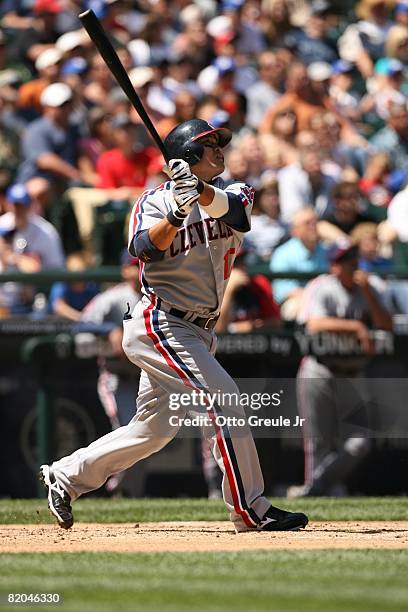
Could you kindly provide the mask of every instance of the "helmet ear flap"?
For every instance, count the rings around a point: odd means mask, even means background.
[[[188,165],[193,165],[201,160],[204,152],[204,146],[198,142],[191,142],[185,145],[183,158],[190,164]]]

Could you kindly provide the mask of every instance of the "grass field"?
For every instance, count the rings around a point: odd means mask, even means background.
[[[133,555],[129,554],[95,553],[70,554],[6,555],[1,559],[1,592],[60,592],[64,603],[56,608],[68,612],[82,612],[102,610],[172,611],[185,610],[240,610],[307,611],[316,610],[327,611],[390,612],[396,610],[406,611],[408,606],[407,568],[408,551],[345,551],[341,552],[323,551],[277,551],[274,555],[261,551],[254,553],[165,553]]]
[[[220,501],[209,501],[205,499],[110,499],[93,497],[79,500],[73,506],[76,521],[106,523],[120,523],[150,521],[148,522],[199,520],[226,520],[227,514],[224,504]],[[372,520],[408,520],[408,497],[383,498],[354,497],[352,498],[309,498],[300,500],[274,499],[270,500],[276,505],[294,511],[304,511],[313,521]],[[53,521],[48,512],[46,500],[12,500],[2,499],[0,503],[0,524],[23,523],[52,523]]]
[[[0,558],[0,590],[3,604],[7,592],[59,592],[64,602],[54,608],[65,612],[130,611],[229,611],[235,610],[258,611],[389,612],[408,609],[408,550],[380,550],[294,550],[222,552],[146,553],[71,553],[3,554]],[[76,521],[127,522],[190,520],[222,520],[227,517],[222,503],[199,500],[112,500],[89,498],[78,502],[74,505]],[[303,509],[313,521],[366,520],[408,520],[408,498],[353,498],[336,500],[314,499],[292,501],[272,500],[290,509]],[[45,500],[0,500],[0,523],[49,523]],[[16,610],[17,606],[0,605],[0,609]],[[35,610],[48,610],[54,606],[43,607],[36,605]]]

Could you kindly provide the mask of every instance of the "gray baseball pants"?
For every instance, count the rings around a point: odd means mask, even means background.
[[[250,429],[247,425],[229,426],[222,417],[245,419],[245,412],[238,399],[232,406],[231,398],[240,396],[236,384],[214,357],[216,346],[216,334],[165,312],[166,308],[155,295],[151,301],[144,296],[136,306],[131,319],[124,321],[123,348],[128,358],[142,369],[136,413],[128,425],[117,429],[67,457],[53,463],[52,469],[58,480],[73,500],[85,493],[98,488],[113,474],[128,468],[138,461],[160,450],[176,435],[181,425],[180,421],[190,410],[192,406],[181,406],[175,411],[170,409],[170,396],[205,389],[208,393],[228,394],[228,407],[221,403],[193,409],[203,412],[211,424],[202,426],[202,431],[223,474],[223,498],[238,531],[256,527],[271,504],[263,495],[264,484],[256,449]]]

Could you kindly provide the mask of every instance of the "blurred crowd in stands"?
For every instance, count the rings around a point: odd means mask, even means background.
[[[233,130],[232,144],[226,152],[225,182],[245,181],[257,188],[252,226],[232,274],[218,330],[235,332],[279,326],[298,317],[306,281],[280,278],[270,283],[264,274],[251,275],[251,264],[261,263],[272,272],[330,272],[330,247],[340,242],[358,247],[357,266],[374,278],[373,284],[392,314],[408,314],[408,281],[381,281],[380,274],[408,268],[408,1],[378,0],[220,0],[0,0],[0,272],[19,270],[29,272],[65,267],[78,271],[90,266],[119,263],[126,240],[126,219],[133,201],[145,190],[163,182],[163,160],[77,18],[80,12],[91,7],[109,32],[120,57],[153,122],[163,137],[178,123],[196,116]],[[51,288],[49,310],[76,321],[81,310],[100,289],[93,282],[69,287],[60,284]],[[29,312],[35,302],[36,288],[14,283],[0,284],[0,316]]]

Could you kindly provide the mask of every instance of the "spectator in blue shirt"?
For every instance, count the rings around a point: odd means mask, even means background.
[[[311,13],[303,29],[295,29],[288,33],[284,38],[284,46],[293,50],[306,66],[314,62],[326,62],[331,64],[337,60],[338,56],[336,50],[327,37],[328,24],[327,19],[327,15],[330,11],[330,4],[324,0],[316,0],[312,4],[311,9]]]
[[[284,272],[288,271],[295,272],[318,272],[327,270],[328,264],[327,250],[318,239],[317,226],[317,216],[313,208],[307,207],[298,211],[294,216],[291,228],[292,238],[282,245],[276,248],[271,259],[270,268],[272,272]],[[286,320],[292,320],[296,318],[300,300],[307,281],[291,279],[278,279],[273,282],[274,297],[281,306],[281,317]]]

